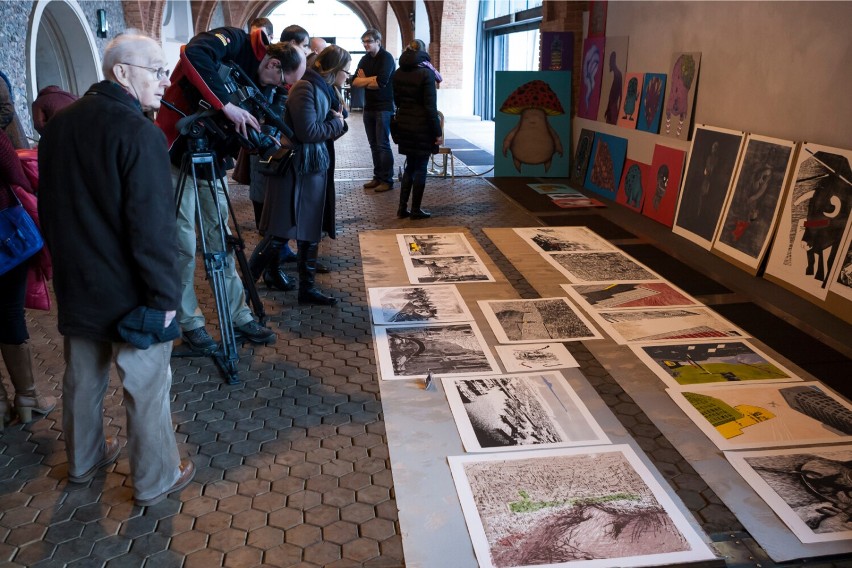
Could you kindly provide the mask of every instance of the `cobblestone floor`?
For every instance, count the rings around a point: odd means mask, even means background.
[[[334,271],[318,278],[320,286],[342,298],[337,307],[300,307],[293,292],[274,292],[259,284],[270,326],[279,334],[275,346],[241,349],[240,386],[227,386],[213,362],[206,358],[174,358],[173,415],[181,454],[192,458],[199,471],[186,490],[151,508],[133,506],[126,454],[86,486],[69,486],[61,427],[61,377],[64,370],[55,313],[30,312],[28,320],[41,389],[60,398],[57,408],[42,421],[9,427],[0,437],[0,566],[204,566],[394,567],[405,566],[360,263],[359,231],[406,226],[467,226],[524,298],[536,293],[480,230],[484,227],[531,226],[539,222],[480,178],[429,179],[424,205],[436,215],[428,222],[395,219],[398,190],[376,195],[360,187],[371,175],[370,161],[359,113],[350,120],[350,132],[338,142],[338,214],[342,234],[321,246],[321,257]],[[675,489],[708,533],[742,530],[735,518],[586,349],[574,343],[568,345],[588,378]],[[106,400],[107,433],[125,441],[126,426],[119,380],[113,375]],[[238,221],[251,251],[258,239],[245,186],[231,187]],[[213,332],[217,327],[212,295],[200,271],[197,289]]]

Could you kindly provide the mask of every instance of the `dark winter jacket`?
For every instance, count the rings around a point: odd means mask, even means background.
[[[396,115],[399,132],[399,153],[404,155],[415,154],[433,154],[436,150],[435,139],[441,136],[441,127],[437,109],[437,99],[435,75],[431,69],[419,64],[430,59],[425,51],[406,50],[400,58],[400,67],[393,76],[394,101],[397,107]]]
[[[103,341],[122,341],[118,331],[118,322],[139,306],[165,311],[177,310],[181,290],[177,267],[175,205],[166,140],[161,131],[144,115],[138,102],[116,83],[104,81],[92,86],[81,99],[60,111],[48,123],[38,148],[40,173],[39,208],[44,236],[53,258],[55,290],[58,303],[58,327],[61,334]]]

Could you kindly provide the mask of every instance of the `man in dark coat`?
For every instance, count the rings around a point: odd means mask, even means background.
[[[171,78],[172,84],[163,98],[187,114],[195,114],[202,99],[234,125],[234,130],[245,137],[248,129],[261,130],[258,121],[251,113],[232,102],[226,86],[218,73],[221,63],[231,62],[237,66],[260,87],[270,92],[282,82],[282,59],[292,57],[290,45],[281,43],[269,45],[265,31],[257,28],[249,34],[237,28],[223,27],[196,35],[182,50],[179,62]],[[183,193],[178,214],[178,264],[182,287],[182,296],[177,318],[185,341],[199,353],[214,354],[218,347],[205,328],[205,319],[199,307],[195,289],[196,227],[196,209],[195,196],[191,182]],[[227,162],[238,152],[239,144],[219,147],[211,141],[211,145],[218,156],[216,197],[223,218],[221,226],[211,189],[203,179],[199,179],[198,190],[206,241],[211,252],[220,248],[222,230],[227,231],[229,213],[223,187],[227,187],[225,176]],[[231,251],[224,266],[224,289],[235,336],[259,344],[273,344],[277,336],[273,331],[257,323],[246,303],[243,284],[236,271],[234,255]],[[164,107],[157,116],[157,123],[166,134],[173,163],[178,167],[187,149],[186,140],[176,129],[180,114]],[[177,184],[179,172],[177,167],[172,169],[173,183]]]
[[[362,42],[367,53],[361,58],[352,81],[353,88],[365,88],[365,99],[363,122],[371,150],[374,167],[372,180],[363,185],[365,189],[373,189],[378,192],[387,191],[393,188],[393,169],[394,159],[390,144],[390,120],[394,111],[392,77],[396,67],[393,56],[383,48],[381,32],[369,28],[362,36]]]
[[[53,260],[59,331],[65,336],[64,349],[66,368],[63,380],[63,422],[70,482],[85,483],[118,458],[120,447],[118,439],[104,436],[103,403],[109,380],[110,361],[114,358],[124,388],[130,468],[137,506],[153,505],[192,481],[194,464],[179,457],[170,415],[171,340],[178,336],[175,314],[180,298],[180,283],[176,271],[174,203],[165,138],[143,112],[156,110],[169,81],[163,52],[154,40],[135,31],[116,37],[106,48],[103,61],[105,80],[92,86],[81,99],[59,112],[49,123],[39,145],[40,183],[39,211],[44,232]]]

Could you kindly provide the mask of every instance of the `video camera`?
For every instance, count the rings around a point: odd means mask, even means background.
[[[278,139],[282,133],[289,139],[293,139],[293,132],[281,119],[284,108],[282,100],[276,97],[272,104],[246,73],[239,66],[232,62],[220,64],[219,75],[229,94],[231,103],[247,111],[257,118],[261,124],[261,132],[247,128],[247,138],[235,133],[241,145],[246,148],[257,153],[262,159],[266,160],[279,149]]]

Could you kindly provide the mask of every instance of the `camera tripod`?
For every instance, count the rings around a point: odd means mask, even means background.
[[[216,154],[207,148],[207,139],[203,136],[188,139],[189,149],[183,156],[176,189],[176,212],[179,212],[186,187],[191,178],[191,188],[194,193],[196,228],[199,235],[206,274],[211,283],[217,309],[221,338],[221,348],[211,355],[225,376],[229,385],[240,384],[237,368],[239,358],[225,278],[225,268],[228,261],[228,246],[232,248],[238,263],[249,304],[255,316],[263,323],[266,315],[252,278],[246,258],[244,244],[224,179],[216,177]],[[216,217],[220,229],[217,243],[208,243],[198,185],[199,179],[198,170],[202,170],[214,204]],[[224,196],[227,209],[234,220],[234,235],[228,233],[221,205],[217,193],[220,187]],[[197,353],[191,352],[175,356],[189,356]]]

